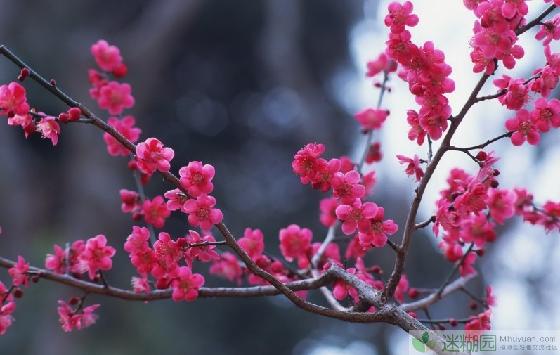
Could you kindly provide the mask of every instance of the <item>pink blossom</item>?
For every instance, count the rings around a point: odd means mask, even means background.
[[[54,117],[50,116],[46,116],[41,118],[41,119],[36,125],[37,131],[41,133],[42,137],[46,139],[50,139],[54,147],[57,145],[60,133],[60,126]]]
[[[126,116],[121,119],[114,117],[109,118],[108,123],[111,127],[115,128],[124,138],[133,143],[137,142],[141,133],[141,129],[135,126],[135,118],[132,116]],[[108,133],[104,133],[103,138],[107,146],[108,153],[112,156],[128,156],[131,152],[116,139]]]
[[[383,71],[392,72],[396,71],[397,67],[396,63],[388,57],[385,53],[381,53],[375,60],[372,60],[367,63],[367,70],[366,77],[374,77],[379,73]]]
[[[128,109],[133,107],[135,103],[135,99],[131,94],[131,85],[124,83],[119,83],[115,81],[112,81],[102,86],[99,89],[97,100],[98,104],[101,109],[105,109],[112,115],[118,115],[122,113],[124,109]]]
[[[534,106],[534,111],[531,112],[531,116],[532,120],[537,127],[541,132],[547,132],[551,127],[556,128],[560,127],[560,100],[556,99],[547,100],[546,98],[541,97],[535,101]]]
[[[377,180],[377,176],[375,171],[370,171],[363,176],[362,183],[364,186],[366,191],[366,195],[372,194],[371,193],[376,184]]]
[[[188,199],[187,195],[185,195],[185,193],[178,189],[174,189],[164,193],[164,196],[167,200],[167,208],[171,211],[182,210],[183,207],[185,203]]]
[[[369,108],[359,112],[355,114],[356,121],[360,124],[362,129],[367,131],[370,130],[380,129],[385,121],[389,114],[389,110],[373,109]]]
[[[137,192],[125,189],[120,189],[119,193],[121,200],[121,209],[123,213],[129,213],[134,211],[139,208],[139,204],[140,200],[139,196]]]
[[[205,243],[209,243],[216,242],[215,238],[210,234],[201,237],[199,233],[190,229],[186,238],[187,245],[187,249],[184,254],[186,260],[189,265],[191,265],[193,260],[196,259],[202,262],[208,262],[219,259],[219,255],[217,254],[215,245],[199,246],[190,246],[196,243],[200,245]]]
[[[235,255],[229,252],[225,252],[220,255],[220,259],[214,262],[210,268],[210,273],[216,275],[224,277],[230,281],[234,281],[239,282],[243,273],[243,271],[240,265],[238,260]]]
[[[341,170],[341,163],[339,159],[332,159],[328,161],[321,159],[318,165],[312,181],[311,183],[313,188],[318,190],[324,192],[328,191],[331,187],[333,175]]]
[[[547,65],[542,68],[539,68],[534,71],[533,74],[536,78],[531,82],[530,87],[531,91],[541,94],[544,97],[548,97],[550,94],[556,87],[559,81],[557,71],[551,65]]]
[[[28,114],[30,107],[27,101],[25,88],[17,82],[11,82],[11,83],[0,86],[0,115],[7,115],[9,118],[15,115],[19,115],[23,116]]]
[[[97,316],[93,313],[101,305],[97,304],[85,307],[80,310],[74,310],[71,305],[59,299],[58,304],[59,304],[58,309],[59,320],[62,328],[65,332],[70,332],[75,329],[80,330],[88,327],[94,324],[97,318]]]
[[[216,202],[215,198],[209,195],[201,194],[195,199],[189,199],[184,206],[183,211],[188,214],[188,223],[195,227],[197,226],[204,230],[209,230],[213,225],[221,223],[223,218],[222,210],[215,208]]]
[[[335,211],[338,205],[337,198],[325,198],[320,201],[320,220],[323,225],[327,227],[334,225],[337,220],[336,212]]]
[[[460,266],[459,270],[461,275],[462,277],[477,273],[473,266],[476,261],[477,257],[476,253],[471,251],[468,254],[464,259]]]
[[[528,88],[525,84],[523,79],[514,79],[506,75],[501,78],[494,80],[494,84],[499,88],[506,91],[504,95],[502,95],[497,99],[505,106],[511,110],[520,110],[527,101],[528,99]]]
[[[422,145],[424,141],[426,135],[426,131],[422,127],[419,120],[418,113],[413,110],[407,110],[407,120],[410,126],[410,129],[408,133],[408,138],[412,141],[416,140],[418,145]]]
[[[293,224],[280,230],[279,234],[280,246],[280,250],[282,254],[287,261],[291,262],[295,259],[297,259],[299,268],[306,268],[309,264],[308,250],[310,252],[312,237],[312,231],[306,228],[301,228],[297,225]]]
[[[17,263],[7,271],[12,279],[12,284],[15,286],[27,286],[29,281],[29,276],[28,274],[30,266],[25,260],[22,256],[18,256]]]
[[[339,172],[334,175],[331,183],[334,197],[338,198],[340,202],[346,204],[351,203],[357,198],[362,198],[365,194],[365,188],[360,182],[361,178],[359,173],[355,170],[353,170],[346,173]]]
[[[186,266],[180,266],[177,273],[177,278],[174,279],[172,283],[173,290],[172,295],[172,299],[177,302],[180,301],[194,301],[198,296],[199,291],[200,287],[204,284],[204,277],[200,274],[197,273],[193,274],[190,268]]]
[[[527,0],[505,0],[501,8],[502,15],[507,19],[512,19],[514,16],[519,15],[523,16],[527,15],[528,11],[528,7],[526,1]]]
[[[489,309],[475,316],[471,316],[468,321],[465,325],[465,331],[474,331],[491,330],[491,324],[490,320],[491,314],[491,310]]]
[[[489,284],[486,288],[486,294],[485,301],[486,299],[486,304],[491,307],[496,305],[496,298],[494,294],[493,289]]]
[[[8,302],[5,304],[0,306],[0,336],[5,334],[8,328],[10,327],[14,320],[12,316],[11,316],[14,311],[16,307],[16,306],[15,302]]]
[[[488,207],[490,211],[490,215],[494,221],[500,224],[503,224],[505,220],[511,218],[514,214],[515,210],[514,205],[516,198],[515,194],[509,190],[495,189],[489,189],[488,194],[487,201]]]
[[[359,237],[355,236],[349,242],[345,252],[345,258],[348,259],[356,259],[364,256],[366,252],[369,247],[367,249],[363,248],[361,244],[360,245]]]
[[[374,218],[377,212],[377,205],[372,202],[368,202],[362,203],[361,199],[356,199],[353,203],[349,205],[343,204],[338,206],[335,211],[337,218],[343,222],[341,228],[344,234],[349,235],[353,234],[357,229],[365,233],[370,227],[370,219]]]
[[[171,238],[170,234],[163,232],[159,232],[158,239],[154,244],[153,248],[154,250],[155,262],[151,271],[152,275],[157,279],[170,279],[176,276],[179,261],[183,254],[177,242]]]
[[[84,263],[88,271],[90,279],[95,279],[98,271],[106,271],[112,268],[112,258],[117,251],[112,247],[107,245],[107,240],[105,236],[100,234],[87,240],[85,246],[85,248],[79,256],[80,260]]]
[[[151,291],[151,287],[149,283],[149,280],[145,277],[132,277],[131,280],[131,285],[135,293],[143,293],[145,294],[150,292]]]
[[[535,39],[539,40],[543,40],[543,45],[549,45],[552,40],[560,40],[560,16],[555,16],[552,20],[546,21],[541,25],[539,32],[535,35]]]
[[[146,199],[141,206],[145,222],[150,224],[157,228],[162,228],[165,224],[166,219],[170,216],[171,212],[168,208],[162,196],[159,195],[150,200]]]
[[[463,253],[461,245],[454,241],[445,240],[438,244],[438,247],[441,249],[445,256],[447,260],[451,262],[455,262],[461,259],[463,255]]]
[[[374,217],[370,219],[370,223],[369,227],[365,232],[361,232],[358,234],[359,242],[362,248],[377,247],[383,247],[387,241],[387,237],[396,233],[398,229],[398,227],[393,220],[384,220],[384,207],[378,207]]]
[[[136,148],[137,165],[141,172],[149,175],[153,174],[156,170],[162,172],[169,172],[170,168],[170,162],[174,156],[174,152],[172,148],[164,147],[163,143],[156,138],[148,138],[143,142],[139,143]]]
[[[295,174],[299,176],[302,184],[306,184],[310,183],[314,180],[316,173],[319,169],[320,165],[327,163],[321,157],[325,150],[324,144],[310,143],[298,151],[294,156],[294,159],[292,163],[292,168]]]
[[[124,244],[124,250],[130,254],[142,252],[147,248],[149,248],[150,233],[149,229],[145,227],[133,226],[131,234],[127,238]]]
[[[381,149],[381,143],[379,142],[375,142],[369,147],[365,160],[366,163],[370,164],[381,161],[383,156]]]
[[[407,277],[403,274],[400,279],[395,290],[395,292],[394,296],[396,301],[400,303],[404,302],[404,296],[408,290],[409,288],[409,282]]]
[[[212,180],[215,174],[215,170],[213,166],[209,164],[203,164],[199,161],[191,161],[186,167],[182,167],[179,171],[180,179],[182,184],[187,190],[191,197],[195,198],[202,194],[210,194],[213,190],[213,185]]]
[[[319,265],[320,266],[327,262],[333,262],[331,261],[339,262],[341,261],[340,254],[340,249],[337,243],[329,243],[326,248],[320,260]],[[312,255],[314,255],[318,252],[320,247],[321,247],[322,243],[317,242],[312,244]]]
[[[489,221],[485,214],[478,214],[462,220],[461,224],[461,228],[460,235],[462,240],[467,243],[474,243],[478,247],[482,247],[488,242],[492,242],[495,240],[496,236],[493,223]]]
[[[518,146],[522,145],[526,141],[532,145],[537,145],[540,141],[540,135],[535,124],[528,111],[524,109],[517,111],[516,116],[506,121],[505,126],[508,131],[513,132],[511,139],[513,145]]]
[[[119,48],[113,45],[109,45],[107,41],[103,40],[100,40],[91,46],[91,53],[95,60],[97,64],[101,69],[105,71],[110,72],[118,68],[122,65],[122,57]]]
[[[45,268],[52,271],[56,273],[63,274],[66,272],[66,254],[65,250],[61,247],[55,243],[54,248],[54,254],[47,254],[45,261]]]
[[[399,161],[399,163],[403,164],[407,164],[405,171],[407,175],[414,176],[418,182],[424,176],[424,172],[421,167],[420,165],[420,161],[419,157],[415,154],[413,158],[411,158],[401,155],[397,155],[397,157]]]
[[[396,2],[390,3],[388,7],[389,12],[386,16],[384,22],[386,26],[390,28],[392,32],[397,33],[404,31],[405,26],[414,27],[418,22],[418,15],[412,14],[413,6],[410,1],[405,1],[402,5]]]
[[[454,206],[457,211],[458,215],[465,215],[472,212],[477,213],[487,207],[486,199],[487,191],[488,190],[487,186],[481,183],[474,183],[469,184],[466,191],[458,196],[455,200]]]
[[[264,235],[260,229],[256,229],[246,228],[244,232],[244,236],[238,240],[239,246],[254,260],[262,255],[264,251]]]

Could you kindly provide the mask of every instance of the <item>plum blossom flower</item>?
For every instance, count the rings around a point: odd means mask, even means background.
[[[419,157],[415,154],[413,158],[410,158],[403,155],[397,155],[400,164],[405,164],[407,165],[405,170],[406,174],[411,176],[415,176],[416,180],[419,182],[424,175],[424,172],[420,166],[420,161]]]
[[[466,276],[477,273],[473,266],[476,261],[478,255],[474,252],[472,251],[467,254],[467,255],[462,262],[459,269],[461,277],[462,276]]]
[[[499,189],[489,189],[488,193],[487,202],[491,218],[499,224],[503,224],[505,220],[510,218],[514,215],[515,211],[514,202],[515,204],[516,197],[515,193],[511,191],[507,190]]]
[[[407,292],[409,288],[409,282],[407,276],[403,274],[400,279],[395,290],[394,296],[397,301],[397,302],[402,303],[404,300],[404,296]]]
[[[187,248],[184,254],[187,264],[192,265],[192,261],[196,259],[202,262],[208,262],[219,259],[219,256],[215,250],[217,246],[213,245],[209,245],[203,246],[204,243],[211,243],[216,242],[215,238],[210,234],[204,235],[203,237],[197,232],[189,229],[188,234],[185,238],[187,244]],[[193,244],[198,244],[197,246],[193,246]]]
[[[379,73],[383,71],[392,72],[396,71],[397,67],[396,62],[389,58],[385,53],[381,53],[376,59],[370,61],[366,63],[367,68],[366,77],[374,77]]]
[[[368,202],[362,203],[361,199],[357,199],[350,205],[343,204],[338,206],[335,212],[338,219],[342,221],[342,226],[341,228],[344,234],[349,235],[353,234],[357,229],[363,232],[367,231],[370,226],[370,219],[374,218],[377,212],[377,205],[372,202]]]
[[[547,100],[546,98],[541,97],[535,101],[534,105],[534,109],[531,113],[531,116],[534,123],[541,132],[547,132],[551,127],[556,128],[560,127],[560,100],[556,99]]]
[[[210,273],[216,275],[224,277],[230,281],[234,281],[239,282],[243,273],[243,271],[240,265],[238,260],[235,255],[229,252],[225,252],[220,255],[219,260],[215,261],[210,268]]]
[[[11,82],[11,83],[0,86],[0,115],[6,115],[9,117],[16,115],[27,115],[29,111],[30,107],[27,101],[25,88],[17,82]]]
[[[25,260],[22,256],[18,256],[17,263],[7,271],[12,279],[12,284],[15,286],[27,286],[29,281],[29,276],[28,274],[30,266]]]
[[[312,238],[312,231],[306,228],[301,228],[297,225],[293,224],[280,230],[279,234],[280,246],[280,250],[285,259],[290,262],[297,258],[299,268],[306,268],[309,264],[308,250],[310,250]]]
[[[171,211],[181,210],[188,199],[187,195],[185,195],[185,193],[178,189],[174,189],[164,193],[164,196],[167,200],[167,208]]]
[[[528,88],[523,79],[514,79],[506,75],[501,78],[494,80],[494,84],[500,89],[505,90],[505,94],[500,96],[498,99],[504,106],[511,110],[517,110],[521,109],[528,99]]]
[[[324,144],[310,143],[298,151],[294,156],[294,159],[292,163],[292,168],[295,174],[299,176],[302,184],[307,184],[312,182],[321,164],[324,164],[324,160],[321,157],[325,150]]]
[[[44,116],[36,125],[37,131],[41,133],[42,137],[46,139],[50,139],[54,147],[57,145],[60,133],[60,126],[54,117],[50,116]]]
[[[471,316],[468,321],[465,325],[465,331],[476,331],[491,330],[491,324],[490,320],[491,316],[491,310],[489,309],[475,316]]]
[[[513,132],[511,138],[513,145],[518,146],[522,145],[526,141],[532,145],[537,145],[540,141],[540,135],[538,131],[537,127],[534,121],[527,110],[524,109],[517,111],[516,116],[506,121],[505,126],[508,131]]]
[[[125,83],[119,83],[115,81],[112,81],[104,85],[99,88],[97,100],[98,104],[101,109],[105,109],[112,115],[119,115],[126,109],[132,108],[135,104],[135,100],[131,93],[132,90],[130,85]]]
[[[365,160],[366,163],[370,164],[381,161],[383,156],[381,149],[381,143],[379,142],[374,142],[368,149],[367,154]]]
[[[410,1],[405,1],[402,5],[396,2],[393,2],[388,6],[389,14],[387,14],[384,20],[385,25],[390,28],[392,32],[397,33],[404,31],[406,25],[407,26],[412,27],[416,26],[419,20],[417,15],[412,14],[413,6]]]
[[[338,205],[337,198],[325,198],[320,201],[320,220],[323,225],[327,227],[330,227],[336,223],[337,219],[336,212],[335,212]]]
[[[10,327],[14,320],[12,316],[12,315],[15,310],[16,306],[15,302],[11,301],[0,306],[0,336],[5,334],[8,328]]]
[[[543,45],[549,45],[552,40],[560,40],[560,16],[555,16],[552,20],[546,21],[541,25],[540,29],[536,35],[535,34],[535,39],[543,41]]]
[[[91,53],[95,60],[97,64],[101,69],[105,71],[110,72],[119,68],[119,66],[123,65],[122,61],[123,59],[120,52],[119,48],[113,45],[109,45],[107,41],[103,40],[99,40],[91,46]]]
[[[149,280],[145,277],[132,277],[131,280],[131,285],[135,293],[148,293],[151,291],[151,287],[149,283]]]
[[[188,223],[195,227],[197,226],[204,230],[209,230],[214,225],[221,223],[223,218],[222,210],[215,208],[216,202],[215,198],[209,195],[201,194],[195,199],[188,199],[184,206],[183,211],[188,214]]]
[[[139,208],[140,197],[138,192],[125,189],[120,189],[119,193],[121,200],[121,209],[123,213],[128,213],[133,212]]]
[[[141,133],[141,129],[134,126],[136,122],[134,116],[126,116],[121,119],[114,117],[108,118],[108,124],[115,129],[128,140],[133,143],[137,142],[139,138]],[[104,133],[103,138],[107,146],[108,153],[112,156],[126,156],[130,155],[129,149],[124,146],[112,136],[108,133]]]
[[[199,291],[200,287],[204,284],[204,278],[201,274],[197,273],[193,274],[190,268],[186,266],[182,266],[178,268],[177,277],[173,280],[172,284],[173,290],[172,294],[172,298],[175,302],[182,301],[194,301],[198,296]]]
[[[170,162],[174,156],[174,152],[172,148],[164,147],[163,143],[156,138],[148,138],[143,142],[139,143],[136,148],[137,164],[139,170],[145,174],[151,175],[156,171],[165,172],[169,172],[170,168]]]
[[[215,174],[215,170],[213,166],[209,164],[203,164],[199,161],[192,161],[185,167],[183,167],[179,170],[180,180],[182,184],[187,190],[191,197],[195,198],[202,194],[210,194],[213,190],[213,185],[212,180]]]
[[[360,231],[358,235],[359,242],[362,248],[379,247],[383,247],[386,243],[389,236],[394,234],[398,231],[398,227],[393,220],[384,220],[384,207],[378,207],[374,217],[370,219],[370,224],[368,228],[365,232]]]
[[[61,247],[55,243],[54,248],[54,254],[47,254],[45,261],[45,268],[52,271],[56,273],[63,274],[66,272],[66,259],[67,259],[65,250]]]
[[[264,250],[264,235],[260,229],[256,229],[246,228],[244,232],[244,236],[238,240],[239,246],[254,260],[261,256]]]
[[[143,202],[142,207],[143,216],[145,221],[150,224],[157,228],[162,228],[165,224],[166,219],[170,216],[171,212],[168,208],[162,196],[158,195],[151,199],[147,199]]]
[[[351,203],[357,198],[362,198],[365,194],[365,188],[360,182],[361,178],[359,173],[355,170],[353,170],[346,173],[339,172],[334,175],[331,183],[334,197],[338,198],[340,202],[346,204]]]
[[[461,225],[461,230],[460,235],[463,241],[469,243],[474,243],[478,247],[482,247],[488,242],[492,242],[496,239],[496,234],[494,228],[494,224],[487,219],[486,215],[482,214],[471,216],[462,220]]]
[[[106,271],[112,268],[112,258],[116,252],[115,248],[107,245],[107,238],[101,234],[87,240],[84,249],[79,256],[80,260],[84,263],[88,271],[90,279],[95,279],[98,271]]]
[[[417,112],[413,110],[407,110],[407,121],[410,125],[410,129],[408,133],[408,139],[412,141],[416,141],[418,145],[422,145],[425,139],[426,133],[424,129],[420,124],[419,117]]]
[[[79,330],[84,329],[94,324],[98,316],[94,314],[94,313],[100,305],[96,304],[84,307],[80,310],[74,310],[71,305],[59,299],[58,304],[59,304],[58,309],[59,320],[62,328],[65,332],[70,332],[75,329]]]
[[[360,124],[362,129],[367,131],[371,130],[380,129],[385,121],[389,114],[389,110],[375,109],[368,108],[359,112],[355,114],[356,121]]]

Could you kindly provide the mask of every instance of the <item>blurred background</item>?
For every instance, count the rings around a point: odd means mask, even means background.
[[[246,226],[263,229],[269,254],[278,255],[277,231],[293,222],[312,229],[318,242],[327,231],[318,221],[318,202],[322,195],[301,184],[291,170],[292,155],[306,143],[316,141],[327,145],[327,156],[350,155],[356,159],[365,141],[352,117],[356,111],[375,105],[377,92],[364,75],[366,62],[382,52],[387,33],[382,21],[387,2],[375,0],[261,0],[238,2],[219,0],[180,0],[99,2],[87,0],[61,3],[56,1],[0,0],[0,39],[44,76],[56,78],[58,85],[91,108],[98,109],[88,95],[87,68],[95,66],[88,47],[101,38],[119,46],[130,71],[125,80],[131,83],[137,104],[131,111],[146,137],[155,136],[176,150],[175,167],[195,159],[212,163],[217,170],[215,195],[231,229],[238,236]],[[132,303],[92,296],[88,300],[102,304],[96,326],[66,335],[57,324],[56,301],[74,296],[76,291],[43,281],[27,290],[15,314],[16,322],[0,340],[1,354],[241,354],[406,354],[406,336],[401,330],[379,324],[353,325],[304,313],[280,297],[261,299],[203,299],[190,304],[170,302]],[[133,224],[129,216],[120,212],[119,188],[134,189],[134,182],[124,160],[109,157],[99,131],[85,125],[65,125],[58,147],[36,137],[25,140],[20,129],[0,126],[0,226],[0,255],[14,258],[21,253],[33,264],[40,266],[53,245],[104,233],[118,249],[115,268],[108,275],[110,283],[126,288],[134,271],[121,247]],[[471,282],[468,288],[477,294],[487,282],[495,286],[498,302],[493,319],[496,329],[560,329],[557,270],[560,258],[556,235],[545,235],[543,230],[511,222],[499,231],[499,238],[477,265],[484,277]],[[415,43],[431,40],[446,53],[457,89],[449,98],[456,113],[477,80],[467,55],[474,16],[458,1],[415,1],[420,23],[412,32]],[[375,167],[379,181],[372,198],[402,226],[415,183],[406,177],[394,154],[414,154],[418,147],[406,139],[406,110],[416,107],[404,84],[394,77],[385,105],[392,113],[380,137],[386,159]],[[557,132],[551,132],[538,148],[524,146],[513,150],[507,141],[492,146],[500,156],[501,183],[505,187],[524,186],[535,192],[537,202],[560,199]],[[452,266],[440,257],[433,234],[416,234],[406,271],[413,287],[439,287]],[[461,146],[476,144],[502,133],[507,113],[495,102],[472,109],[454,143]],[[428,218],[451,166],[459,165],[472,173],[477,169],[471,161],[450,153],[439,167],[422,206],[421,217]],[[524,77],[544,61],[543,48],[528,35],[521,42],[527,54],[513,74]],[[29,80],[25,83],[33,106],[51,114],[63,111],[65,106]],[[434,306],[433,318],[469,316],[468,301],[461,293]],[[390,268],[394,255],[384,250],[371,252],[367,261]],[[6,60],[0,60],[0,82],[12,81],[19,71]],[[185,235],[185,219],[174,215],[165,227],[174,236]],[[167,187],[155,178],[146,189],[152,197]],[[207,277],[207,286],[228,285],[228,281]],[[530,0],[531,14],[537,13],[545,4]],[[0,279],[6,280],[6,270],[0,270]],[[487,84],[488,94],[496,90]],[[311,299],[322,302],[316,294]]]

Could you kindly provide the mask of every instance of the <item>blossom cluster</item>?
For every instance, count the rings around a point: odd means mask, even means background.
[[[423,46],[417,46],[411,40],[411,33],[405,28],[416,26],[418,22],[418,17],[412,13],[413,5],[409,0],[401,4],[394,2],[389,5],[389,12],[385,18],[385,25],[390,28],[389,38],[386,44],[386,54],[398,63],[401,69],[397,75],[408,83],[410,91],[415,97],[417,103],[421,106],[418,112],[411,110],[409,114],[409,121],[410,126],[409,139],[416,140],[419,145],[423,144],[426,134],[433,140],[439,139],[448,126],[448,119],[451,114],[451,109],[445,94],[453,92],[455,88],[454,81],[449,78],[452,70],[450,66],[445,63],[445,54],[440,50],[436,49],[432,41],[425,42]]]
[[[525,24],[525,16],[528,12],[528,7],[525,0],[514,1],[500,0],[464,0],[465,6],[473,11],[477,19],[474,25],[474,35],[470,42],[473,49],[470,56],[474,66],[474,72],[480,72],[484,71],[487,74],[493,74],[496,69],[496,65],[497,61],[501,61],[506,68],[511,69],[515,66],[517,60],[524,56],[524,51],[522,47],[517,44],[517,37],[516,30]]]
[[[134,225],[123,246],[137,274],[130,280],[133,292],[149,295],[153,290],[169,290],[173,301],[193,301],[199,297],[206,278],[195,271],[199,263],[206,264],[210,274],[224,278],[236,284],[267,285],[268,281],[249,271],[256,266],[284,283],[320,274],[336,264],[377,291],[388,289],[380,265],[366,266],[368,252],[389,245],[401,258],[406,242],[396,246],[389,238],[399,230],[394,220],[385,218],[385,209],[370,199],[377,175],[368,165],[382,160],[381,143],[372,141],[374,132],[380,131],[391,112],[379,106],[358,111],[354,117],[362,132],[368,135],[366,150],[358,163],[345,156],[326,158],[324,144],[308,143],[295,153],[291,166],[301,183],[327,194],[320,202],[320,222],[329,229],[326,242],[314,242],[313,230],[292,223],[278,231],[279,258],[268,254],[263,233],[259,228],[246,228],[237,242],[236,253],[219,251],[218,245],[232,246],[233,240],[217,241],[212,232],[214,225],[223,232],[223,215],[214,196],[214,165],[193,160],[178,169],[178,176],[173,175],[171,163],[175,156],[175,151],[154,136],[141,140],[142,130],[136,126],[136,118],[123,112],[135,105],[131,85],[121,82],[128,70],[118,47],[101,39],[90,47],[97,69],[89,69],[90,95],[106,113],[107,123],[103,137],[109,155],[127,157],[129,168],[136,177],[136,189],[120,189],[121,209],[140,225]],[[436,203],[434,216],[420,226],[407,223],[412,231],[433,224],[432,231],[440,240],[438,245],[447,261],[454,262],[462,277],[475,273],[474,263],[497,238],[497,228],[516,215],[528,223],[541,226],[548,232],[560,229],[560,203],[547,200],[541,208],[535,204],[532,195],[523,188],[501,188],[498,181],[497,157],[491,152],[480,150],[474,155],[471,151],[489,144],[466,148],[451,147],[448,139],[442,149],[463,151],[478,164],[479,170],[473,174],[459,168],[452,169]],[[372,78],[383,72],[383,81],[373,85],[383,94],[390,91],[387,81],[394,72],[405,82],[420,108],[407,111],[408,138],[421,146],[427,140],[438,140],[447,129],[451,111],[446,95],[456,89],[444,53],[429,40],[422,45],[413,44],[410,29],[420,23],[410,1],[390,3],[384,22],[389,31],[385,51],[368,63],[366,76]],[[546,65],[534,71],[528,80],[505,75],[493,81],[499,92],[486,98],[473,97],[476,102],[494,98],[516,114],[504,123],[508,132],[497,138],[509,137],[514,145],[539,144],[541,133],[560,127],[560,100],[547,98],[557,85],[560,75],[560,54],[551,52],[550,43],[560,39],[559,16],[541,22],[536,38],[543,42]],[[527,6],[525,0],[464,0],[465,5],[476,15],[471,56],[475,71],[493,75],[499,61],[510,70],[523,55],[523,50],[516,42],[526,23]],[[23,67],[18,80],[0,86],[0,116],[6,116],[9,125],[22,127],[26,136],[37,133],[57,146],[62,125],[93,117],[81,105],[52,116],[32,108],[27,99],[26,89],[20,84],[31,72]],[[76,240],[64,247],[55,244],[53,252],[45,257],[45,268],[53,273],[83,280],[108,287],[103,273],[112,269],[116,249],[109,245],[106,237],[100,234],[86,240]],[[37,271],[20,255],[16,264],[9,269],[10,287],[0,282],[0,336],[12,323],[17,300],[37,277]],[[58,315],[63,331],[83,329],[95,323],[98,304],[86,306],[84,297],[58,301]],[[435,167],[430,146],[428,157],[396,155],[397,160],[419,184],[416,194],[418,204]],[[483,311],[466,320],[465,329],[470,331],[490,329],[491,311],[496,299],[488,286]],[[410,286],[409,277],[398,271],[390,295],[399,303],[419,297],[421,290]],[[362,300],[356,287],[341,279],[332,282],[332,295],[336,301],[359,304]],[[149,197],[143,188],[155,173],[176,185],[174,189]],[[174,212],[181,215],[191,228],[176,238],[163,229]],[[341,240],[347,243],[344,251],[337,242]],[[304,299],[307,292],[299,290],[298,295]],[[422,164],[434,164],[424,171]],[[376,312],[375,307],[369,305],[367,311]],[[540,96],[533,102],[531,95]]]

